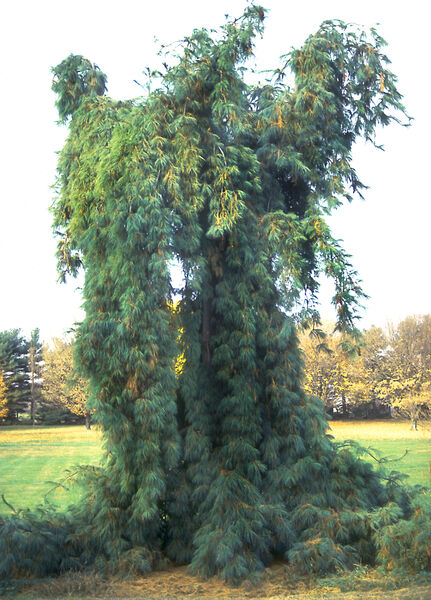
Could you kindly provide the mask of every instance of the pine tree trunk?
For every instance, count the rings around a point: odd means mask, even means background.
[[[201,345],[201,352],[202,362],[208,365],[211,361],[211,352],[210,348],[211,328],[212,302],[211,298],[204,298],[202,304],[202,322]]]

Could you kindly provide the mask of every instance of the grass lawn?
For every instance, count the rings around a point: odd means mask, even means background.
[[[87,431],[84,426],[61,426],[57,427],[0,427],[0,494],[3,494],[9,503],[16,508],[33,507],[44,501],[44,495],[53,488],[52,482],[58,481],[67,475],[66,470],[71,469],[78,464],[99,464],[101,454],[100,433],[96,430]],[[75,501],[81,495],[78,487],[67,492],[59,487],[47,495],[51,502],[63,507]],[[0,503],[0,514],[9,512],[6,506]]]
[[[379,457],[385,457],[394,461],[387,464],[387,469],[398,471],[409,475],[408,483],[431,486],[431,429],[421,429],[417,431],[412,431],[409,422],[401,422],[386,420],[379,421],[330,421],[331,433],[337,441],[351,439],[356,441],[365,447],[376,450]]]
[[[40,600],[48,597],[76,599],[93,598],[164,600],[171,598],[198,600],[331,600],[431,600],[431,585],[428,581],[398,581],[375,570],[334,576],[321,581],[295,583],[285,564],[276,564],[269,568],[264,580],[258,585],[246,583],[238,588],[228,588],[216,577],[204,582],[190,575],[184,567],[173,567],[165,571],[157,571],[138,579],[102,579],[94,574],[67,574],[54,579],[28,581],[21,590],[12,588],[5,596],[14,600]],[[0,427],[0,491],[14,507],[35,507],[53,486],[47,482],[61,479],[76,464],[97,464],[102,456],[100,431],[88,431],[82,426],[58,427]],[[411,432],[408,423],[385,421],[331,421],[331,432],[336,440],[354,439],[364,446],[373,448],[383,455],[397,459],[408,450],[406,457],[388,467],[410,474],[411,483],[430,485],[431,431]],[[69,492],[57,490],[49,494],[50,500],[63,507],[77,499],[80,493],[77,489]],[[7,507],[0,504],[0,513],[8,513]]]
[[[87,431],[84,426],[63,426],[59,427],[0,427],[0,492],[15,507],[35,507],[53,487],[51,482],[61,480],[66,474],[66,469],[71,469],[78,464],[98,464],[102,455],[100,432],[95,429]],[[336,440],[353,439],[365,446],[370,446],[385,456],[392,458],[398,458],[408,451],[402,460],[392,463],[387,467],[410,474],[410,483],[430,485],[431,431],[412,432],[408,423],[387,421],[331,421],[331,433]],[[73,489],[68,492],[58,488],[47,495],[51,501],[63,507],[79,498],[79,489]],[[6,506],[0,503],[0,514],[9,512]]]

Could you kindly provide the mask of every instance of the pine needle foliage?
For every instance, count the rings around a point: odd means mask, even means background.
[[[431,572],[431,498],[429,490],[421,490],[415,496],[411,504],[409,518],[401,518],[398,505],[392,505],[392,511],[388,511],[384,508],[376,513],[377,521],[375,525],[376,533],[376,540],[378,560],[385,568],[403,570],[407,572]],[[382,519],[382,513],[386,518]]]
[[[20,414],[26,411],[30,400],[30,383],[28,371],[28,366],[29,342],[18,328],[9,330],[0,331],[0,370],[3,376],[3,380],[6,387],[4,391],[5,399],[2,403],[2,407],[1,418],[10,423],[18,422]]]
[[[364,187],[351,164],[352,145],[359,138],[373,141],[377,126],[396,120],[405,113],[380,37],[337,21],[324,23],[301,47],[282,58],[281,66],[261,85],[248,85],[245,64],[252,55],[254,38],[263,33],[265,9],[251,4],[240,18],[227,22],[218,33],[197,29],[182,42],[177,58],[170,58],[163,73],[153,73],[147,95],[131,102],[117,102],[104,94],[106,81],[99,69],[81,57],[70,56],[54,70],[60,120],[69,122],[70,133],[59,159],[58,196],[53,206],[61,278],[85,268],[84,303],[86,316],[77,333],[76,358],[83,375],[89,379],[95,418],[103,427],[106,459],[103,469],[91,477],[77,529],[99,548],[98,557],[126,570],[148,571],[166,557],[204,577],[217,574],[233,584],[258,573],[278,555],[309,572],[346,568],[358,560],[373,560],[375,553],[367,513],[393,499],[377,472],[348,449],[338,449],[326,433],[327,426],[321,401],[307,397],[302,387],[303,367],[294,323],[299,317],[317,326],[318,275],[323,272],[334,279],[338,327],[355,336],[354,320],[364,294],[348,256],[331,234],[325,216]],[[181,265],[185,284],[179,291],[172,288],[169,268],[174,259]],[[175,294],[180,297],[173,328],[171,307]],[[175,365],[179,354],[183,365],[176,378]]]
[[[83,548],[74,547],[69,543],[70,533],[73,529],[73,524],[66,514],[58,514],[53,507],[46,506],[33,512],[27,510],[15,511],[13,515],[6,519],[0,519],[0,579],[7,579],[11,577],[28,576],[34,575],[41,577],[67,570],[71,570],[80,564],[80,552]]]

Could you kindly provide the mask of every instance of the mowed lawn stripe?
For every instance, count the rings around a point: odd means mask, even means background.
[[[376,458],[384,457],[391,460],[385,466],[387,470],[399,471],[409,475],[407,482],[413,485],[417,484],[431,486],[431,429],[421,429],[413,432],[409,422],[403,421],[383,420],[379,421],[330,421],[330,433],[338,441],[349,439],[356,441],[363,446],[377,451]],[[370,456],[367,460],[374,461]]]
[[[48,499],[53,503],[63,508],[77,500],[81,494],[79,488],[73,486],[69,492],[60,487],[53,489],[53,482],[62,480],[67,474],[67,469],[73,470],[79,464],[99,464],[101,456],[100,433],[96,431],[87,432],[83,427],[21,428],[0,428],[0,492],[14,508],[33,508],[44,502],[45,496],[49,491]],[[0,507],[0,513],[7,513],[7,507],[3,503]]]
[[[83,426],[62,426],[58,427],[0,427],[0,493],[16,508],[35,508],[38,504],[43,503],[45,495],[53,488],[52,481],[61,481],[67,474],[66,469],[74,470],[77,464],[99,464],[102,455],[101,434],[96,428],[88,432]],[[388,463],[386,468],[410,474],[409,482],[413,484],[430,485],[431,431],[413,432],[407,422],[385,421],[330,421],[331,433],[337,441],[348,439],[354,439],[364,446],[376,449],[380,456],[386,456],[393,459],[401,457],[407,449],[407,455],[400,460]],[[60,488],[55,489],[48,496],[51,502],[63,508],[79,499],[81,492],[76,486],[68,492]],[[8,508],[0,502],[0,514],[8,514]]]
[[[4,456],[0,453],[0,490],[8,501],[16,508],[34,507],[39,504],[44,502],[45,495],[52,490],[48,497],[51,502],[64,506],[76,500],[80,494],[79,489],[73,489],[69,492],[60,487],[54,489],[53,482],[63,479],[67,474],[66,470],[74,468],[78,464],[88,464],[88,456],[82,455],[66,456],[40,453],[36,456],[24,455],[20,457]],[[92,465],[97,461],[91,461]]]

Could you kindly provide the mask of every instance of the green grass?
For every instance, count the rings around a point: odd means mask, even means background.
[[[102,455],[100,431],[94,430],[88,431],[82,426],[64,426],[60,427],[0,427],[0,493],[16,508],[33,508],[43,501],[46,494],[53,488],[52,481],[60,481],[76,464],[98,464]],[[382,455],[392,458],[397,458],[408,452],[401,460],[390,464],[389,468],[410,474],[409,481],[414,484],[430,485],[431,431],[411,432],[408,423],[385,421],[332,421],[331,426],[331,433],[337,440],[354,439],[363,445],[374,448]],[[47,497],[61,508],[73,503],[79,496],[80,492],[79,488],[73,488],[68,492],[59,488],[50,492]],[[0,513],[8,513],[7,507],[0,503]]]
[[[408,474],[408,483],[431,486],[431,431],[422,429],[418,431],[411,431],[409,422],[385,421],[334,421],[330,422],[331,432],[336,441],[351,439],[372,450],[376,450],[376,457],[380,458],[385,457],[391,460],[385,467],[389,470],[393,470]]]
[[[78,487],[74,487],[68,492],[61,488],[53,489],[53,482],[63,479],[67,474],[67,469],[73,470],[77,464],[98,464],[101,457],[100,433],[96,430],[88,431],[83,427],[77,426],[61,427],[0,427],[0,492],[14,508],[33,508],[44,501],[45,496],[56,505],[63,507],[76,501],[81,493]],[[0,504],[0,514],[8,512],[7,506]]]

